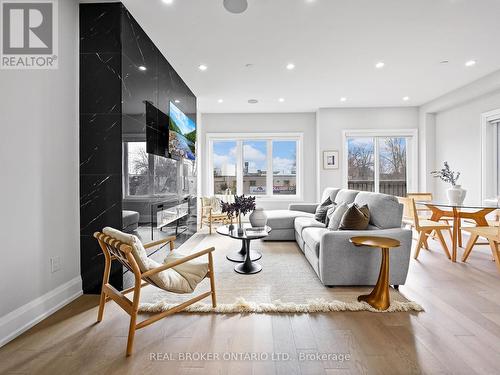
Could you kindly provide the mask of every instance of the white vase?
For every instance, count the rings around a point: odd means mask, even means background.
[[[465,198],[466,194],[466,190],[461,188],[461,185],[456,185],[447,190],[447,195],[450,205],[453,205],[458,206],[462,204]]]
[[[267,216],[263,208],[255,208],[253,212],[249,215],[249,220],[253,228],[254,227],[262,227],[266,226],[267,222]]]

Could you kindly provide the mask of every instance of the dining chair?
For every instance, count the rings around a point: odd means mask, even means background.
[[[409,211],[408,214],[413,217],[414,228],[418,234],[418,240],[415,251],[414,256],[415,259],[419,259],[418,258],[421,248],[425,246],[428,238],[429,238],[434,231],[440,243],[446,256],[451,260],[451,256],[450,254],[442,233],[443,230],[450,230],[450,225],[446,223],[442,222],[438,222],[420,218],[417,209],[414,198],[402,198],[403,202],[405,199]]]
[[[488,226],[486,227],[464,227],[463,230],[470,233],[470,237],[465,250],[464,254],[462,258],[462,262],[466,262],[471,252],[473,247],[476,243],[478,237],[482,237],[487,239],[490,246],[492,252],[493,258],[499,271],[500,271],[500,256],[499,252],[500,234],[500,226]]]
[[[415,193],[408,193],[407,192],[406,197],[414,199],[416,201],[428,202],[432,201],[433,197],[432,193],[423,193],[417,192]],[[417,214],[418,212],[420,218],[425,219],[429,219],[431,214],[430,210],[426,207],[419,206],[418,208],[417,206]]]
[[[399,203],[403,205],[403,209],[402,222],[405,226],[412,230],[415,228],[415,223],[414,219],[412,203],[412,199],[411,198],[403,197],[397,197]],[[427,241],[427,236],[424,241],[423,246],[425,249],[429,250],[428,244]],[[413,237],[414,240],[418,241],[418,237]],[[422,216],[421,219],[425,219]]]
[[[462,229],[467,232],[470,233],[470,237],[465,249],[462,259],[462,262],[466,262],[471,253],[474,246],[478,244],[476,240],[480,237],[485,238],[490,246],[491,252],[492,250],[493,259],[496,263],[497,268],[500,273],[500,256],[499,252],[500,234],[500,227],[497,221],[492,223],[497,225],[484,226],[470,227],[463,227]]]
[[[124,233],[113,228],[105,227],[103,231],[94,233],[94,237],[97,239],[105,257],[105,265],[97,321],[102,321],[105,305],[110,300],[116,302],[130,317],[129,329],[126,352],[127,357],[132,354],[135,334],[135,330],[143,328],[163,318],[183,310],[190,305],[210,296],[212,301],[212,306],[216,308],[216,298],[212,252],[215,251],[214,247],[208,248],[189,255],[183,254],[173,249],[175,237],[169,237],[143,245],[136,236]],[[139,307],[141,288],[150,285],[166,291],[178,294],[192,293],[204,278],[210,278],[210,290],[154,315],[136,324]],[[122,265],[133,273],[135,282],[134,286],[120,292],[109,283],[110,270],[112,261],[119,261]],[[170,253],[162,265],[147,256],[146,249],[168,243],[170,247]],[[209,256],[206,262],[197,259],[205,255]],[[126,297],[128,293],[133,293],[132,300]]]
[[[414,193],[407,193],[407,197],[415,200],[416,201],[427,202],[431,202],[433,199],[433,194],[426,192],[418,192]],[[422,219],[430,220],[431,215],[431,211],[426,207],[422,207],[417,207],[417,212],[419,213],[419,217]],[[449,233],[451,238],[452,235],[451,226],[449,219],[445,218],[441,218],[440,221],[442,221],[449,225],[450,225]],[[433,239],[436,236],[432,235]]]

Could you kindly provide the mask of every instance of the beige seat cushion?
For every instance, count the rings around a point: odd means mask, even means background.
[[[213,196],[211,197],[202,197],[202,202],[203,208],[212,208],[212,215],[215,215],[222,214],[221,202],[217,197]]]
[[[206,261],[194,260],[184,263],[151,276],[150,279],[159,287],[164,290],[176,293],[192,293],[196,287],[205,277],[208,271],[208,258]],[[163,265],[147,257],[147,253],[141,242],[135,235],[127,234],[110,227],[103,228],[103,233],[131,246],[132,248],[132,254],[142,273]],[[164,259],[164,265],[169,263],[187,256],[188,255],[174,250]]]

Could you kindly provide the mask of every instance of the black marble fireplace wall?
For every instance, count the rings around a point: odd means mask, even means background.
[[[97,242],[92,235],[106,226],[122,228],[123,171],[122,152],[122,143],[129,133],[146,140],[145,100],[149,101],[162,111],[168,113],[169,103],[177,100],[176,104],[183,112],[196,121],[196,98],[187,86],[135,20],[121,3],[89,3],[80,5],[80,226],[81,270],[84,293],[100,293],[104,263],[104,258]],[[115,287],[122,288],[122,267],[116,263],[112,269],[110,280]]]

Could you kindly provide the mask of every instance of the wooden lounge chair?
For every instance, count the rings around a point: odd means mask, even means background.
[[[212,300],[212,306],[216,308],[216,298],[212,252],[216,249],[212,247],[186,256],[173,250],[175,237],[170,237],[149,243],[143,246],[136,236],[124,233],[112,228],[104,228],[103,233],[99,232],[93,234],[98,241],[105,257],[105,267],[97,321],[102,321],[105,303],[111,299],[117,303],[122,309],[130,315],[130,322],[126,353],[127,357],[132,354],[135,331],[145,327],[159,320],[182,310],[194,303],[210,296]],[[141,288],[147,285],[151,285],[170,292],[179,293],[191,293],[199,282],[208,277],[212,289],[165,311],[156,314],[136,324],[139,305]],[[134,274],[135,286],[120,292],[109,284],[109,278],[111,262],[117,260]],[[160,264],[147,257],[146,249],[169,242],[171,252],[164,264]],[[207,262],[194,261],[205,255],[209,256]],[[124,296],[133,291],[133,296],[131,300]]]

